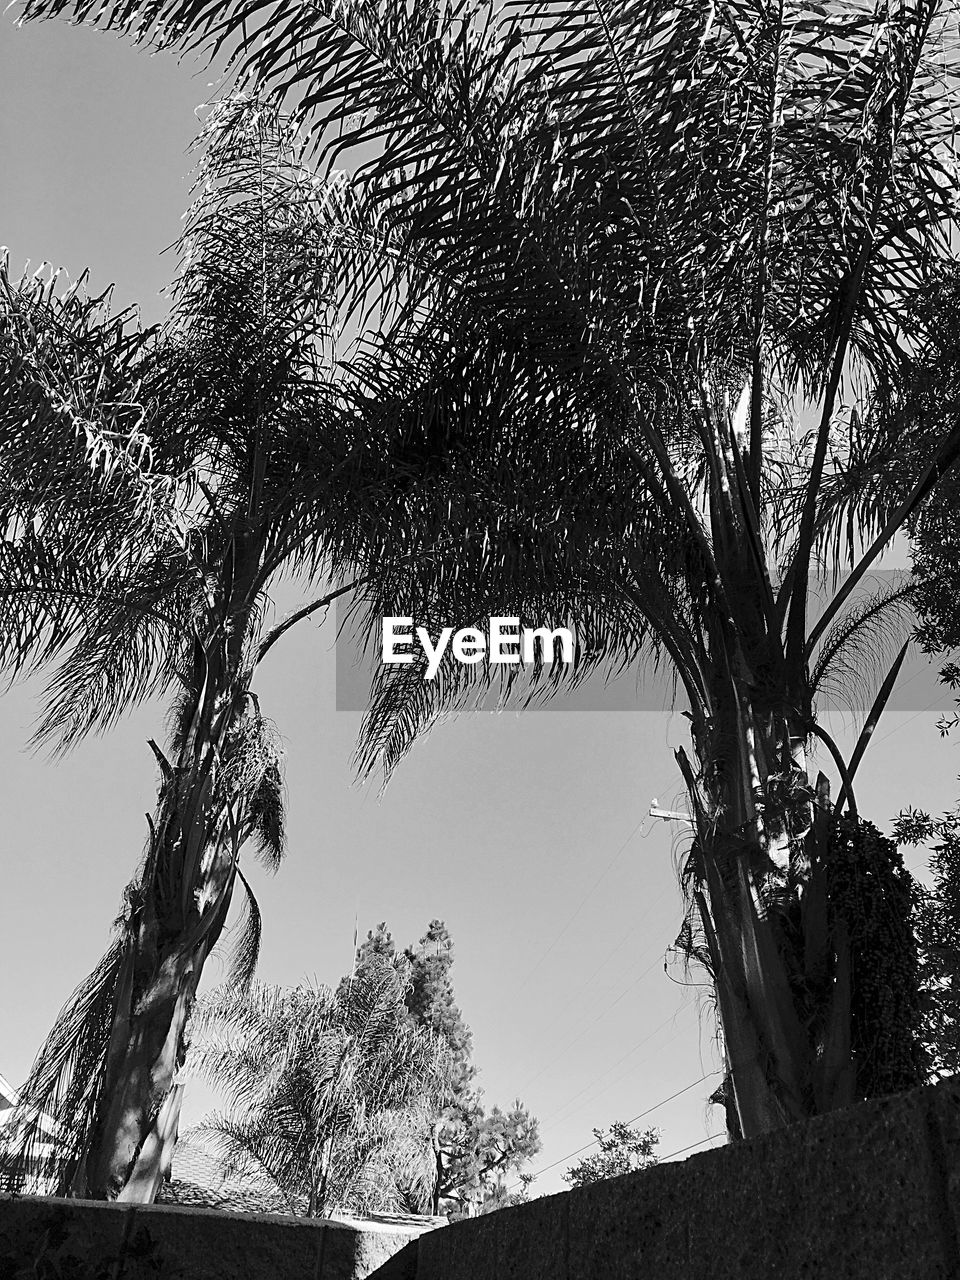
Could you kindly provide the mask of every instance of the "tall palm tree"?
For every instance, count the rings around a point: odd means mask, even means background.
[[[352,166],[356,224],[378,231],[404,261],[403,334],[370,354],[368,413],[389,423],[397,461],[410,473],[358,527],[357,557],[378,571],[365,600],[369,613],[413,614],[426,624],[502,614],[578,621],[583,669],[609,659],[631,664],[650,654],[670,667],[689,704],[692,753],[678,753],[696,830],[688,882],[716,989],[740,1132],[750,1136],[857,1097],[851,1038],[849,938],[827,892],[837,809],[856,811],[852,780],[862,747],[846,762],[816,719],[816,690],[902,606],[900,589],[852,610],[856,585],[960,452],[956,407],[956,302],[948,278],[957,210],[952,116],[958,87],[954,6],[934,0],[832,0],[828,5],[741,0],[630,3],[601,0],[414,0],[353,0],[287,8],[193,0],[109,0],[96,9],[66,0],[27,0],[27,19],[73,14],[165,48],[232,48],[236,66],[294,101],[312,129],[320,173],[345,159]],[[382,673],[369,722],[368,751],[391,766],[434,715],[469,694],[471,672],[448,667],[429,684],[415,665]],[[811,761],[815,739],[827,745],[844,782],[836,804]],[[816,619],[810,602],[821,564],[848,571]],[[868,734],[903,655],[900,651],[864,728]]]
[[[197,1133],[215,1141],[224,1153],[228,1172],[242,1169],[269,1181],[293,1211],[321,1217],[333,1207],[359,1212],[403,1210],[412,1199],[429,1204],[434,1173],[432,1132],[450,1068],[450,1055],[435,1035],[410,1023],[404,1002],[405,960],[372,956],[333,991],[327,988],[286,990],[256,984],[248,990],[220,990],[197,1001],[192,1022],[189,1066],[227,1094],[228,1109],[201,1122]]]
[[[107,300],[3,277],[0,348],[8,374],[0,407],[0,524],[10,532],[2,545],[1,654],[14,669],[58,659],[38,735],[65,749],[87,730],[103,728],[130,703],[154,693],[172,699],[167,751],[151,742],[160,770],[159,792],[140,869],[128,888],[112,947],[64,1008],[34,1066],[24,1096],[57,1118],[61,1140],[53,1176],[64,1194],[151,1200],[169,1164],[178,1124],[186,1025],[205,961],[221,933],[237,882],[250,892],[240,868],[241,849],[251,843],[268,867],[278,866],[284,847],[281,748],[252,687],[257,666],[288,627],[339,594],[328,591],[271,629],[266,618],[270,585],[280,572],[299,571],[319,589],[344,568],[345,506],[362,440],[348,390],[337,385],[332,357],[342,282],[369,268],[352,263],[358,247],[339,234],[338,193],[302,167],[295,132],[255,101],[221,103],[208,120],[195,204],[188,218],[171,322],[144,335],[127,316],[110,318]],[[248,984],[256,957],[260,918],[251,895],[246,930],[236,947],[234,980]],[[26,1147],[42,1138],[28,1122],[23,1128]]]

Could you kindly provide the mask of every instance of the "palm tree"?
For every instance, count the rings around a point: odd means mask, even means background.
[[[159,792],[140,869],[127,890],[113,945],[65,1007],[35,1063],[24,1097],[56,1117],[62,1141],[53,1173],[62,1194],[152,1200],[169,1164],[177,1131],[186,1025],[206,958],[222,932],[237,881],[250,893],[239,864],[242,847],[251,842],[267,866],[278,866],[284,847],[282,761],[279,740],[252,687],[256,668],[287,628],[340,593],[328,591],[271,629],[266,620],[270,584],[280,572],[298,571],[316,585],[336,578],[344,566],[345,494],[351,492],[360,437],[348,392],[335,383],[332,360],[341,275],[357,248],[338,233],[338,194],[302,167],[295,133],[255,101],[222,103],[208,121],[196,203],[188,219],[171,323],[141,334],[128,315],[110,318],[107,300],[2,277],[0,343],[7,372],[0,415],[0,524],[11,532],[2,546],[1,655],[16,670],[58,659],[38,735],[65,749],[86,731],[106,727],[130,703],[161,692],[172,699],[168,750],[150,743],[160,768]],[[234,980],[246,986],[256,960],[260,916],[250,894],[247,924],[235,951]],[[43,1137],[27,1122],[22,1157]]]
[[[255,984],[248,990],[222,989],[197,1001],[192,1021],[189,1066],[228,1094],[228,1110],[201,1122],[197,1133],[214,1140],[224,1153],[227,1173],[243,1170],[272,1184],[292,1211],[322,1217],[333,1207],[359,1212],[404,1210],[410,1202],[429,1203],[432,1191],[434,1117],[446,1086],[450,1059],[439,1038],[410,1022],[404,1001],[404,960],[373,956],[333,991],[325,987],[284,990]]]
[[[775,0],[628,4],[596,0],[349,1],[283,10],[185,0],[109,0],[95,11],[69,0],[27,0],[26,19],[72,13],[165,48],[233,48],[237,67],[298,103],[322,173],[343,157],[353,164],[356,225],[378,232],[404,264],[403,295],[392,294],[407,327],[370,352],[366,412],[391,424],[396,462],[410,473],[358,527],[357,558],[377,572],[364,601],[368,610],[464,624],[490,613],[578,621],[582,670],[609,660],[634,665],[650,654],[671,668],[690,708],[692,753],[678,753],[696,831],[687,878],[704,956],[714,976],[739,1130],[748,1137],[858,1097],[851,1029],[850,931],[830,904],[831,849],[869,836],[837,832],[835,814],[855,813],[854,772],[903,655],[896,657],[849,762],[817,721],[815,695],[902,607],[906,587],[852,609],[855,588],[960,452],[956,410],[956,296],[949,281],[955,220],[955,9],[936,0],[832,0],[824,7]],[[392,766],[435,714],[469,696],[474,672],[449,668],[429,684],[415,665],[381,673],[368,726],[366,758]],[[837,802],[812,764],[813,741],[826,744],[843,781]],[[848,570],[817,619],[810,600],[822,566]],[[374,305],[385,297],[376,277],[365,291]]]
[[[38,666],[61,652],[106,584],[116,581],[171,540],[176,541],[195,487],[190,470],[179,475],[155,469],[139,393],[138,369],[152,335],[135,329],[131,312],[111,315],[109,294],[89,298],[83,276],[68,291],[58,293],[58,272],[12,281],[6,251],[0,257],[0,329],[2,454],[0,458],[0,508],[6,521],[0,551],[0,664],[14,676],[30,664]]]

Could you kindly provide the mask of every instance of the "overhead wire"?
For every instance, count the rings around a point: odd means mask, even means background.
[[[525,976],[519,980],[518,987],[522,991],[578,917],[599,886],[616,864],[646,820],[648,815],[644,815],[636,824],[607,865],[594,882],[590,889],[580,900],[576,908]]]
[[[705,1138],[697,1142],[676,1150],[661,1158],[661,1164],[676,1156],[704,1145],[717,1139],[726,1137],[725,1133],[717,1133],[719,1134],[709,1135]]]
[[[624,841],[586,895],[537,961],[518,984],[518,991],[522,992],[541,965],[579,915],[588,900],[613,868],[643,823],[642,818]],[[650,901],[630,932],[616,942],[585,982],[574,992],[574,998],[587,990],[595,978],[609,962],[635,935],[636,928],[644,921],[667,894],[669,887],[665,887],[655,898]],[[570,1042],[557,1051],[562,1052],[573,1045],[638,984],[653,968],[660,957],[658,956],[642,973],[632,980],[626,988]],[[567,1000],[566,1005],[540,1034],[545,1037],[563,1017],[572,997]],[[548,1064],[520,1085],[521,1091],[547,1071],[552,1064]],[[649,831],[641,832],[641,837],[645,838]],[[656,819],[650,818],[651,828]],[[662,791],[664,783],[658,789]]]
[[[656,956],[650,965],[632,980],[609,1005],[605,1006],[590,1023],[583,1028],[569,1041],[557,1050],[557,1054],[561,1055],[578,1043],[599,1022],[631,992],[662,960],[662,953]],[[522,1092],[547,1072],[554,1063],[551,1061],[520,1085],[518,1089]]]
[[[701,1076],[679,1090],[642,1111],[624,1123],[627,1127],[635,1123],[708,1079],[720,1074],[720,1070],[715,1070]],[[595,1137],[593,1141],[571,1152],[538,1171],[531,1177],[533,1182],[542,1175],[568,1160],[597,1145],[601,1139]],[[509,1187],[508,1192],[522,1185],[525,1180],[521,1179]],[[667,1157],[663,1157],[664,1160],[691,1148],[683,1148]],[[709,1141],[720,1135],[713,1135],[702,1141]],[[703,1142],[692,1145],[703,1145]]]
[[[605,867],[596,878],[588,891],[580,900],[576,908],[537,960],[524,976],[518,980],[518,989],[522,991],[578,917],[599,886],[613,869],[641,827],[650,824],[651,830],[656,819],[645,813],[637,822]],[[666,779],[658,788],[659,792],[670,779]],[[649,830],[641,833],[644,838],[648,835]]]
[[[544,1039],[550,1032],[560,1022],[575,999],[588,989],[593,980],[613,955],[636,935],[630,933],[616,945],[603,962],[594,971],[590,978],[570,996],[566,998],[566,1008],[562,1009],[540,1034]],[[611,1005],[607,1006],[584,1030],[578,1033],[576,1038],[564,1047],[570,1047],[606,1013],[615,1005],[646,976],[659,961],[663,953],[658,953],[646,970],[632,979],[627,988],[618,995]],[[647,910],[636,923],[637,927],[666,895],[669,890],[665,889],[650,904]],[[549,1069],[549,1064],[520,1086],[521,1090]]]
[[[586,1105],[592,1105],[623,1079],[648,1061],[652,1055],[648,1055],[621,1072],[595,1092],[590,1092],[609,1072],[624,1062],[653,1037],[655,1033],[676,1019],[684,1009],[693,1006],[683,1005],[677,1012],[657,1027],[655,1031],[637,1043],[602,1075],[562,1103],[543,1123],[549,1125],[568,1120]],[[673,1035],[663,1042],[655,1052],[658,1052],[675,1041],[686,1029],[682,1026],[676,1029]],[[570,1106],[585,1094],[591,1095],[577,1107]]]

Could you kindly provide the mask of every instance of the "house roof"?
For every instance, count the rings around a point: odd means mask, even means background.
[[[12,1112],[21,1105],[22,1100],[19,1093],[9,1082],[6,1078],[0,1075],[0,1128],[7,1121],[12,1119]],[[49,1137],[55,1137],[57,1129],[56,1121],[44,1112],[39,1112],[39,1129]],[[24,1110],[32,1116],[37,1114],[37,1109],[28,1104],[24,1104]]]
[[[171,1178],[163,1186],[157,1197],[157,1203],[262,1214],[305,1215],[307,1203],[300,1197],[292,1206],[269,1178],[247,1171],[224,1178],[222,1162],[212,1153],[186,1138],[180,1138],[175,1150]],[[327,1215],[327,1219],[363,1231],[379,1231],[414,1236],[446,1224],[446,1218],[412,1214],[371,1213],[360,1216],[336,1210]]]
[[[216,1156],[185,1138],[180,1138],[175,1149],[170,1180],[163,1184],[156,1202],[255,1213],[291,1213],[291,1207],[269,1179],[246,1173],[225,1178],[222,1163]]]
[[[19,1096],[16,1091],[2,1075],[0,1075],[0,1111],[6,1110],[17,1105],[19,1101]]]

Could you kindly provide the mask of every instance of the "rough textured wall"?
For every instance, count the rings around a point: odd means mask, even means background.
[[[960,1210],[960,1077],[955,1082],[875,1101],[740,1145],[721,1148],[675,1163],[540,1200],[422,1236],[375,1273],[375,1280],[799,1280],[960,1280],[958,1225]]]
[[[411,1240],[411,1232],[358,1231],[347,1226],[319,1221],[162,1206],[143,1207],[48,1198],[0,1198],[0,1280],[33,1280],[37,1274],[73,1280],[363,1280]],[[49,1270],[34,1271],[34,1263],[42,1251]]]
[[[146,1208],[26,1198],[0,1201],[0,1280],[33,1280],[33,1260],[44,1240],[66,1260],[56,1275],[78,1280],[386,1280],[960,1280],[960,1077],[954,1082],[882,1099],[745,1143],[429,1232],[415,1239],[320,1222],[163,1207]],[[112,1258],[104,1272],[77,1268],[77,1259]]]

